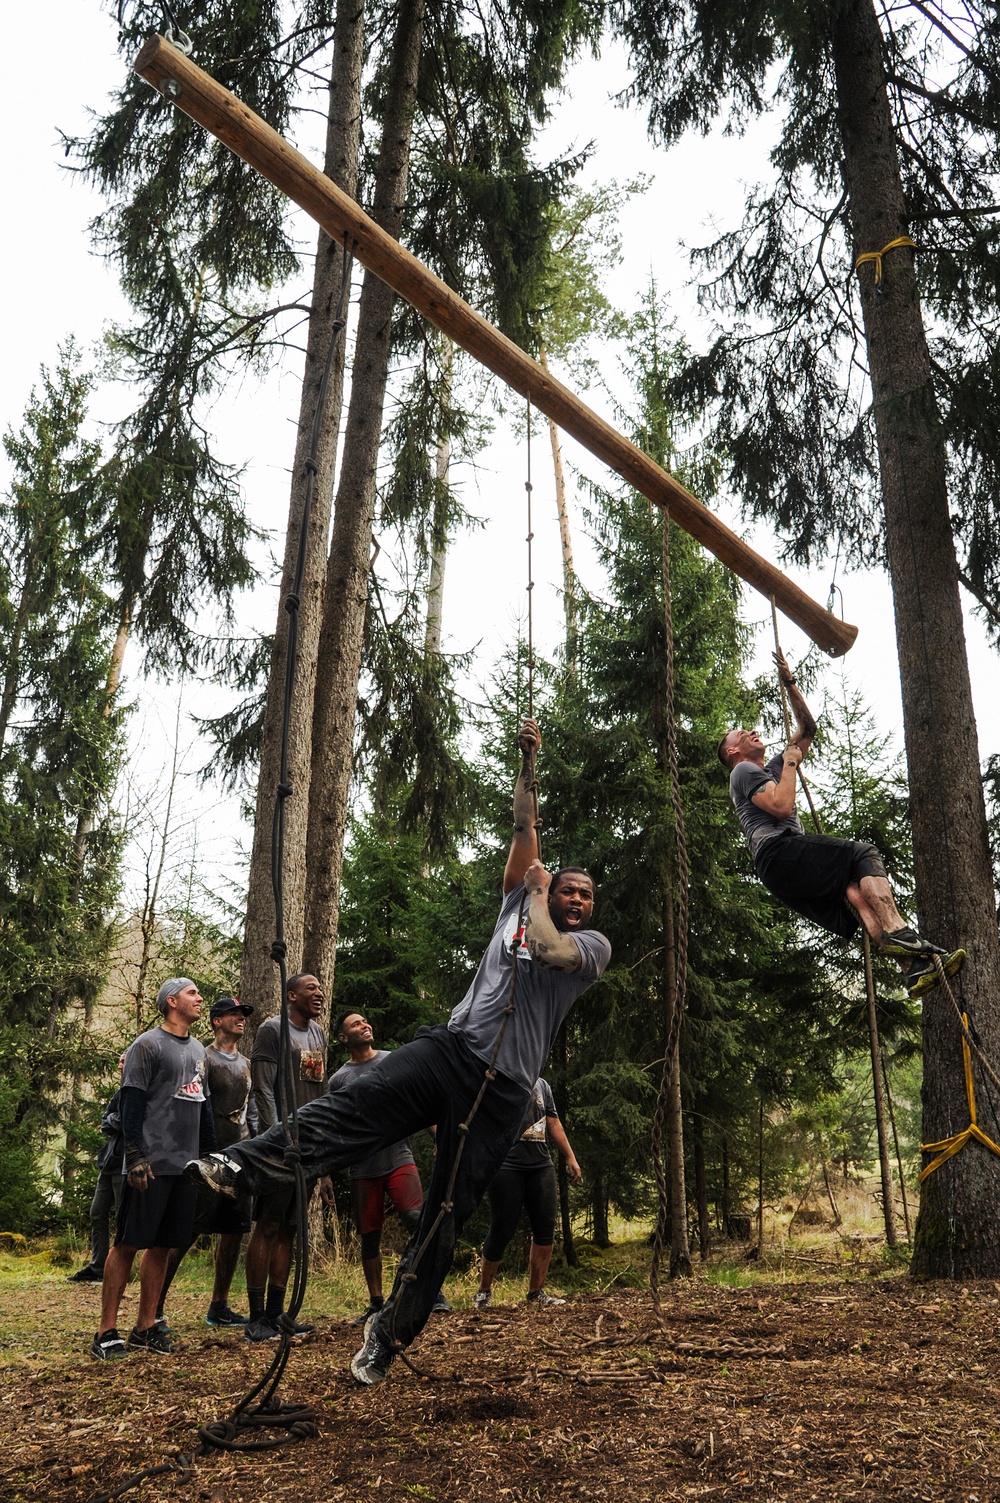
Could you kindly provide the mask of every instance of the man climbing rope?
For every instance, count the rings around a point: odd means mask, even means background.
[[[364,1344],[350,1364],[353,1376],[367,1386],[382,1382],[398,1350],[410,1344],[425,1324],[451,1264],[458,1235],[518,1135],[528,1099],[562,1021],[577,998],[601,976],[611,955],[607,938],[589,928],[594,902],[593,881],[581,867],[550,874],[537,859],[533,759],[541,740],[536,722],[525,720],[518,739],[523,758],[514,793],[514,833],[504,873],[504,899],[492,937],[470,987],[446,1024],[420,1028],[413,1041],[387,1054],[345,1086],[302,1108],[298,1115],[300,1161],[307,1177],[347,1165],[436,1122],[438,1155],[418,1234],[407,1250],[388,1301],[366,1323]],[[186,1174],[224,1194],[235,1195],[247,1182],[256,1193],[291,1184],[294,1170],[284,1160],[284,1136],[278,1127],[248,1142],[190,1163]],[[471,1114],[506,1017],[508,1022],[478,1110]],[[418,1258],[416,1253],[436,1221],[435,1233]]]
[[[895,903],[880,854],[873,845],[819,834],[806,835],[795,808],[798,767],[810,748],[817,727],[782,652],[772,654],[796,720],[795,730],[785,749],[765,763],[765,745],[756,730],[729,730],[718,745],[719,760],[730,773],[730,794],[750,847],[758,877],[774,895],[800,915],[841,937],[850,938],[861,923],[880,952],[898,961],[909,996],[918,998],[937,984],[939,977],[934,957],[939,955],[946,976],[955,974],[967,958],[964,949],[949,951],[932,944],[904,923]]]

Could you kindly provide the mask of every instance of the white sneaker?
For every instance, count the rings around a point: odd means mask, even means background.
[[[479,1309],[484,1309],[490,1306],[491,1302],[491,1290],[479,1290],[474,1297],[474,1308]]]
[[[562,1306],[567,1303],[565,1298],[550,1294],[544,1288],[537,1291],[529,1292],[526,1298],[528,1303],[545,1308]]]

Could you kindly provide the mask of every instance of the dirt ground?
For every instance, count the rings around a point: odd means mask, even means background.
[[[999,1285],[919,1285],[898,1275],[876,1281],[790,1284],[735,1288],[692,1281],[670,1287],[665,1296],[666,1331],[657,1328],[648,1294],[627,1290],[577,1296],[561,1310],[533,1311],[521,1304],[435,1317],[411,1354],[435,1378],[418,1378],[398,1361],[386,1383],[373,1391],[357,1388],[346,1371],[359,1334],[347,1322],[322,1319],[314,1336],[296,1340],[279,1397],[316,1406],[319,1434],[296,1445],[251,1456],[196,1456],[193,1473],[160,1476],[127,1495],[130,1499],[178,1498],[223,1503],[357,1503],[377,1495],[388,1503],[597,1499],[656,1500],[718,1497],[745,1500],[907,1499],[993,1503],[1000,1498],[1000,1418],[997,1406]],[[5,1503],[80,1503],[114,1488],[133,1471],[197,1449],[197,1426],[225,1416],[271,1356],[234,1333],[209,1332],[186,1305],[176,1352],[99,1366],[84,1355],[95,1291],[63,1284],[45,1289],[45,1321],[73,1336],[74,1355],[57,1355],[21,1336],[14,1350],[6,1315],[0,1494]],[[29,1327],[30,1293],[18,1291],[15,1327]]]

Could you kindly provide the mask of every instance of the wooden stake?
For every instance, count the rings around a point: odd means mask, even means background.
[[[836,657],[848,651],[857,636],[857,628],[836,618],[752,549],[682,486],[486,320],[384,230],[271,127],[160,35],[147,40],[136,60],[135,71],[231,149],[319,223],[338,242],[346,237],[359,261],[391,287],[429,321],[523,396],[655,504],[668,509],[673,520],[754,588],[771,599],[824,650]]]

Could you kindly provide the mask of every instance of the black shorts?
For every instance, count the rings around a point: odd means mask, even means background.
[[[801,916],[842,938],[851,938],[859,926],[859,919],[846,902],[846,890],[872,863],[873,847],[865,843],[823,835],[786,833],[764,842],[757,855],[755,865],[759,878],[775,896]]]
[[[193,1235],[195,1239],[204,1235],[241,1235],[250,1231],[252,1219],[252,1197],[247,1193],[234,1200],[202,1186],[197,1189],[198,1196],[194,1220]]]
[[[138,1248],[187,1248],[192,1241],[195,1212],[198,1193],[197,1188],[177,1175],[161,1175],[149,1182],[146,1191],[133,1190],[125,1183],[115,1244]]]
[[[253,1199],[252,1218],[254,1222],[259,1221],[279,1226],[283,1230],[293,1232],[297,1229],[297,1206],[294,1185],[259,1195]],[[308,1205],[318,1180],[314,1178],[306,1183],[306,1200]]]

